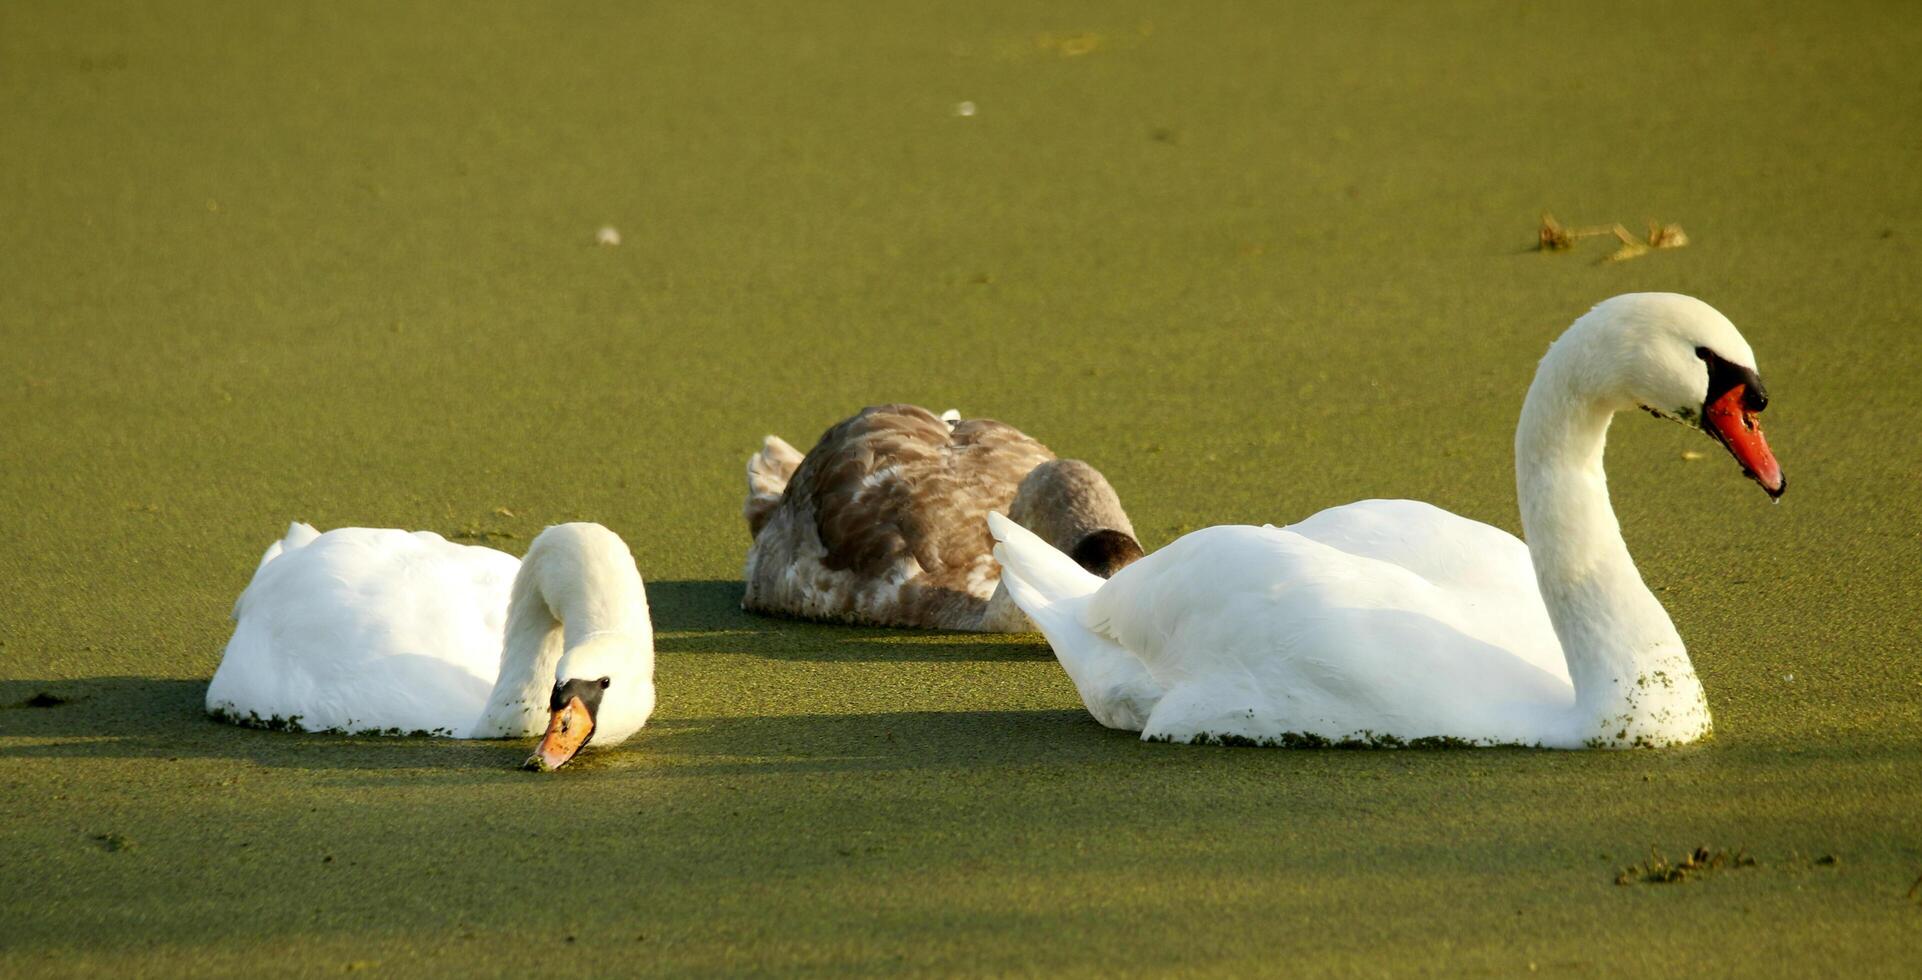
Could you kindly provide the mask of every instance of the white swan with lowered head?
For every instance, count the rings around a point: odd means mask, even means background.
[[[1516,434],[1517,486],[1527,545],[1500,530],[1418,502],[1371,500],[1329,509],[1288,528],[1224,526],[1195,531],[1102,581],[1004,517],[988,517],[1010,595],[1043,631],[1088,709],[1103,724],[1160,740],[1310,744],[1350,742],[1393,745],[1429,740],[1556,747],[1669,745],[1700,740],[1712,730],[1704,694],[1678,633],[1630,559],[1608,497],[1603,466],[1604,439],[1614,413],[1637,407],[1708,431],[1773,498],[1786,484],[1755,418],[1767,402],[1750,347],[1727,318],[1699,300],[1675,294],[1631,294],[1604,301],[1576,322],[1547,350],[1529,390]]]
[[[588,743],[617,745],[643,727],[655,704],[652,628],[642,580],[625,542],[607,528],[586,522],[551,526],[536,537],[522,561],[490,548],[453,544],[434,533],[346,527],[322,534],[298,522],[269,549],[233,611],[237,626],[207,691],[206,710],[218,718],[248,725],[314,731],[430,734],[466,738],[545,736],[527,765],[551,770],[564,764]]]

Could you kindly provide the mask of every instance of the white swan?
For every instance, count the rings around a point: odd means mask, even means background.
[[[434,533],[345,527],[322,534],[298,522],[267,551],[233,612],[237,625],[206,695],[208,713],[236,723],[295,730],[431,734],[468,738],[512,738],[546,733],[529,766],[556,769],[591,740],[602,745],[618,744],[643,727],[654,706],[652,629],[642,581],[626,543],[601,525],[580,523],[551,526],[535,538],[522,561],[490,548],[453,544]]]
[[[1517,485],[1527,546],[1501,530],[1417,502],[1372,500],[1326,510],[1292,527],[1215,527],[1192,533],[1102,581],[999,514],[988,517],[1010,594],[1042,630],[1096,720],[1150,739],[1300,744],[1348,741],[1394,745],[1423,739],[1559,747],[1665,745],[1700,740],[1712,726],[1701,686],[1669,617],[1635,570],[1609,502],[1603,468],[1604,437],[1615,412],[1637,407],[1708,430],[1774,498],[1786,483],[1754,417],[1767,403],[1750,347],[1724,316],[1698,300],[1674,294],[1633,294],[1606,300],[1573,324],[1548,350],[1529,389],[1516,434]]]

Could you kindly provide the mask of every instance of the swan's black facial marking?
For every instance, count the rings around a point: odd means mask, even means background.
[[[550,698],[549,711],[559,710],[573,697],[579,697],[592,712],[598,708],[603,692],[611,685],[611,679],[604,677],[597,679],[577,679],[556,683]]]
[[[1723,359],[1708,347],[1697,347],[1694,352],[1705,364],[1709,376],[1706,396],[1701,406],[1677,406],[1666,410],[1645,404],[1640,407],[1655,417],[1684,424],[1691,427],[1702,428],[1710,407],[1738,385],[1743,386],[1742,407],[1747,412],[1759,412],[1768,405],[1768,394],[1756,372]]]
[[[1103,578],[1111,577],[1122,568],[1143,557],[1145,552],[1134,538],[1117,530],[1104,529],[1087,534],[1074,545],[1070,557],[1088,571]]]
[[[1698,347],[1694,353],[1706,363],[1709,377],[1708,388],[1702,411],[1705,416],[1708,407],[1737,385],[1745,386],[1742,401],[1743,409],[1752,412],[1759,412],[1766,408],[1769,400],[1766,389],[1755,371],[1727,361],[1707,347]]]

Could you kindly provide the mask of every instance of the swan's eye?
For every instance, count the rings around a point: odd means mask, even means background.
[[[604,690],[610,687],[611,681],[611,677],[602,677],[598,682],[600,688]]]

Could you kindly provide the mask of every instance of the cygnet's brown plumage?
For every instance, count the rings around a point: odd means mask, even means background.
[[[754,539],[747,557],[745,609],[760,612],[859,624],[987,631],[1023,631],[1033,628],[999,587],[999,569],[985,520],[988,511],[1004,512],[1097,574],[1107,576],[1143,554],[1117,496],[1097,470],[1077,460],[1057,460],[1045,446],[1012,427],[990,419],[946,420],[915,405],[872,406],[829,429],[805,457],[774,435],[747,463],[749,490],[743,513]]]

